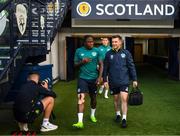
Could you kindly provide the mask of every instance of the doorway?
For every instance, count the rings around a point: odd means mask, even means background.
[[[134,62],[137,63],[143,63],[143,54],[142,50],[143,46],[142,44],[135,44],[134,47]]]
[[[178,52],[180,44],[180,39],[179,37],[175,38],[171,37],[154,37],[150,36],[150,37],[145,36],[147,37],[140,36],[142,37],[136,36],[134,37],[126,37],[126,41],[125,42],[126,48],[132,55],[135,62],[136,63],[140,63],[140,62],[152,65],[166,71],[168,77],[170,77],[177,80],[180,79],[180,75],[179,68],[180,70],[179,63],[180,58],[178,58]]]

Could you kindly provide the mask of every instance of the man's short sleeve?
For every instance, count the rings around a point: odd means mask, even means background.
[[[103,61],[103,55],[98,47],[97,51],[98,53],[98,61]]]
[[[80,60],[78,56],[79,49],[77,49],[74,56],[74,62],[75,64],[79,62]]]

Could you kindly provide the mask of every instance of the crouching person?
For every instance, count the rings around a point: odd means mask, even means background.
[[[56,95],[53,91],[49,91],[48,88],[48,83],[44,82],[42,83],[44,84],[37,84],[39,83],[40,75],[36,72],[31,72],[33,73],[29,73],[27,80],[28,80],[26,84],[22,85],[22,86],[19,93],[17,95],[15,99],[14,108],[13,107],[15,119],[17,120],[20,130],[21,131],[28,131],[28,123],[32,123],[42,112],[44,112],[44,116],[40,131],[43,132],[45,132],[57,129],[59,127],[58,126],[51,123],[49,121],[50,116],[54,106],[54,99],[56,96]],[[42,97],[43,95],[43,99]]]

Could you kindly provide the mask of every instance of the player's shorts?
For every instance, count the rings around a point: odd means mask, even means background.
[[[127,92],[128,94],[129,86],[130,85],[121,85],[117,86],[110,86],[110,94],[113,95],[119,94],[121,92]]]
[[[78,81],[77,92],[78,94],[83,93],[97,94],[97,90],[96,79],[93,79],[91,80],[79,78]]]
[[[14,110],[14,114],[15,118],[18,122],[27,123],[31,123],[44,111],[44,107],[41,101],[39,100],[33,103],[31,111],[27,112],[23,112],[19,110],[15,109]]]
[[[32,110],[31,111],[27,113],[27,117],[29,121],[29,122],[33,122],[44,110],[44,107],[41,101],[39,100],[37,101],[36,101],[32,107]]]

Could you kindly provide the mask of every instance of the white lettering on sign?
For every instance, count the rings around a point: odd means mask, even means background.
[[[138,4],[115,4],[117,5],[111,4],[107,4],[105,5],[101,3],[96,5],[96,15],[101,16],[105,14],[109,16],[117,15],[120,16],[127,14],[128,15],[132,15],[133,13],[137,16],[144,16],[148,15],[153,16],[159,15],[166,16],[170,16],[174,14],[175,12],[175,7],[173,5],[169,4],[159,4],[161,5],[153,4],[155,5],[146,4],[145,7],[141,7],[141,9]]]
[[[148,14],[153,15],[153,13],[149,4],[147,5],[146,5],[143,15],[147,15]]]
[[[168,16],[173,15],[175,11],[175,9],[173,5],[166,5],[165,10],[165,14]]]
[[[154,6],[154,15],[157,15],[157,11],[160,15],[163,15],[164,7],[162,4],[161,7],[157,7],[159,6],[156,4]]]
[[[119,4],[115,6],[114,10],[116,14],[117,15],[121,16],[121,15],[125,14],[125,10],[126,10],[124,6],[125,5]]]
[[[141,16],[143,14],[138,11],[138,6],[139,5],[135,4],[135,15],[139,16],[137,15]]]
[[[98,15],[99,15],[99,16],[104,14],[104,10],[102,8],[105,6],[102,4],[98,4],[97,6],[96,4],[96,9],[100,12],[95,13]]]
[[[131,14],[132,16],[132,7],[135,5],[133,4],[126,4],[126,7],[127,5],[129,12],[128,10],[130,16]]]
[[[105,6],[105,13],[108,15],[114,15],[114,13],[112,9],[113,9],[113,4],[107,4],[109,5]],[[110,8],[111,10],[113,12],[110,12]]]

